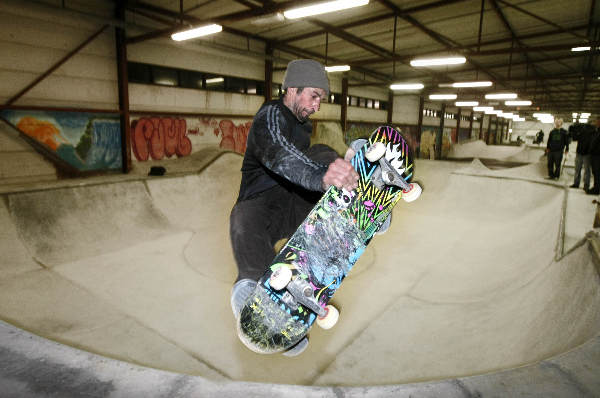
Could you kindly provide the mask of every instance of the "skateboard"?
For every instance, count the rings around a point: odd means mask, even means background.
[[[359,175],[358,188],[351,192],[333,186],[329,188],[276,256],[243,306],[237,321],[237,330],[240,340],[252,351],[263,354],[282,352],[292,347],[304,338],[315,321],[325,329],[332,327],[338,319],[339,313],[329,302],[335,292],[376,233],[389,216],[395,204],[402,198],[411,202],[421,195],[421,186],[411,182],[414,172],[413,157],[408,145],[400,133],[392,127],[382,126],[375,130],[368,139],[359,144],[351,163]]]

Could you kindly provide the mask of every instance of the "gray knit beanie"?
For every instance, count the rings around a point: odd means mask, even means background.
[[[290,87],[304,87],[323,88],[329,96],[329,83],[325,69],[319,62],[309,59],[298,59],[288,63],[287,69],[284,77],[282,89],[286,89]]]

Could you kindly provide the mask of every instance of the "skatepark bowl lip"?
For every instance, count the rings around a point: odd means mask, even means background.
[[[450,396],[470,396],[479,392],[483,396],[511,396],[527,394],[534,396],[600,396],[600,382],[596,378],[600,365],[600,336],[597,330],[590,339],[553,356],[510,368],[462,377],[433,379],[418,383],[394,384],[378,383],[374,385],[356,386],[271,384],[204,377],[146,367],[92,353],[39,336],[20,328],[21,322],[5,316],[0,322],[0,385],[15,396],[52,396],[56,393],[92,396],[192,396],[200,394],[222,394],[226,396],[258,396],[275,395],[310,396]],[[218,154],[197,173],[183,173],[169,177],[113,177],[83,182],[68,183],[55,187],[48,186],[44,189],[33,188],[2,192],[6,208],[10,202],[7,196],[45,193],[60,190],[69,191],[96,186],[107,191],[108,198],[117,189],[109,185],[143,183],[142,191],[149,189],[145,181],[165,181],[205,175],[223,154]],[[597,236],[588,233],[572,250],[588,250],[597,270],[599,258]],[[156,215],[156,199],[152,199],[144,213],[133,215],[131,219],[141,216]],[[47,258],[58,263],[61,253],[49,251]],[[540,184],[561,187],[544,181],[533,181]],[[87,255],[94,252],[93,244],[89,244]],[[214,283],[222,290],[227,283]],[[32,255],[39,265],[45,263]],[[80,231],[76,227],[66,232]],[[74,264],[81,259],[73,259]],[[442,165],[450,162],[438,162]]]

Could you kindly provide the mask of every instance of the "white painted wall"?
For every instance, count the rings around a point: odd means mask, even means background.
[[[401,124],[418,125],[418,118],[420,97],[417,95],[412,94],[412,95],[394,95],[393,114],[392,119],[394,123]]]
[[[37,78],[63,57],[83,42],[103,25],[98,20],[82,18],[77,14],[62,12],[56,8],[33,3],[11,0],[3,0],[0,4],[0,68],[0,100],[4,103]],[[113,109],[118,109],[118,95],[116,79],[114,28],[109,27],[98,37],[15,103],[13,105],[33,105],[44,106]]]

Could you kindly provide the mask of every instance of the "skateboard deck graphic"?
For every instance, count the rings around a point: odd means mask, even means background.
[[[385,221],[395,205],[414,185],[410,183],[414,170],[412,155],[407,144],[398,131],[388,126],[382,126],[373,132],[368,141],[357,151],[351,162],[359,175],[358,188],[351,192],[333,187],[329,188],[274,259],[241,310],[237,325],[239,337],[248,348],[259,353],[273,353],[283,351],[295,345],[305,336],[319,315],[324,316],[327,312],[326,305],[363,252],[375,233]],[[376,144],[380,151],[385,145],[385,154],[380,160],[370,161],[365,156],[368,150]],[[291,281],[282,287],[272,287],[273,278],[281,273],[291,274]],[[387,184],[402,176],[400,186]]]

